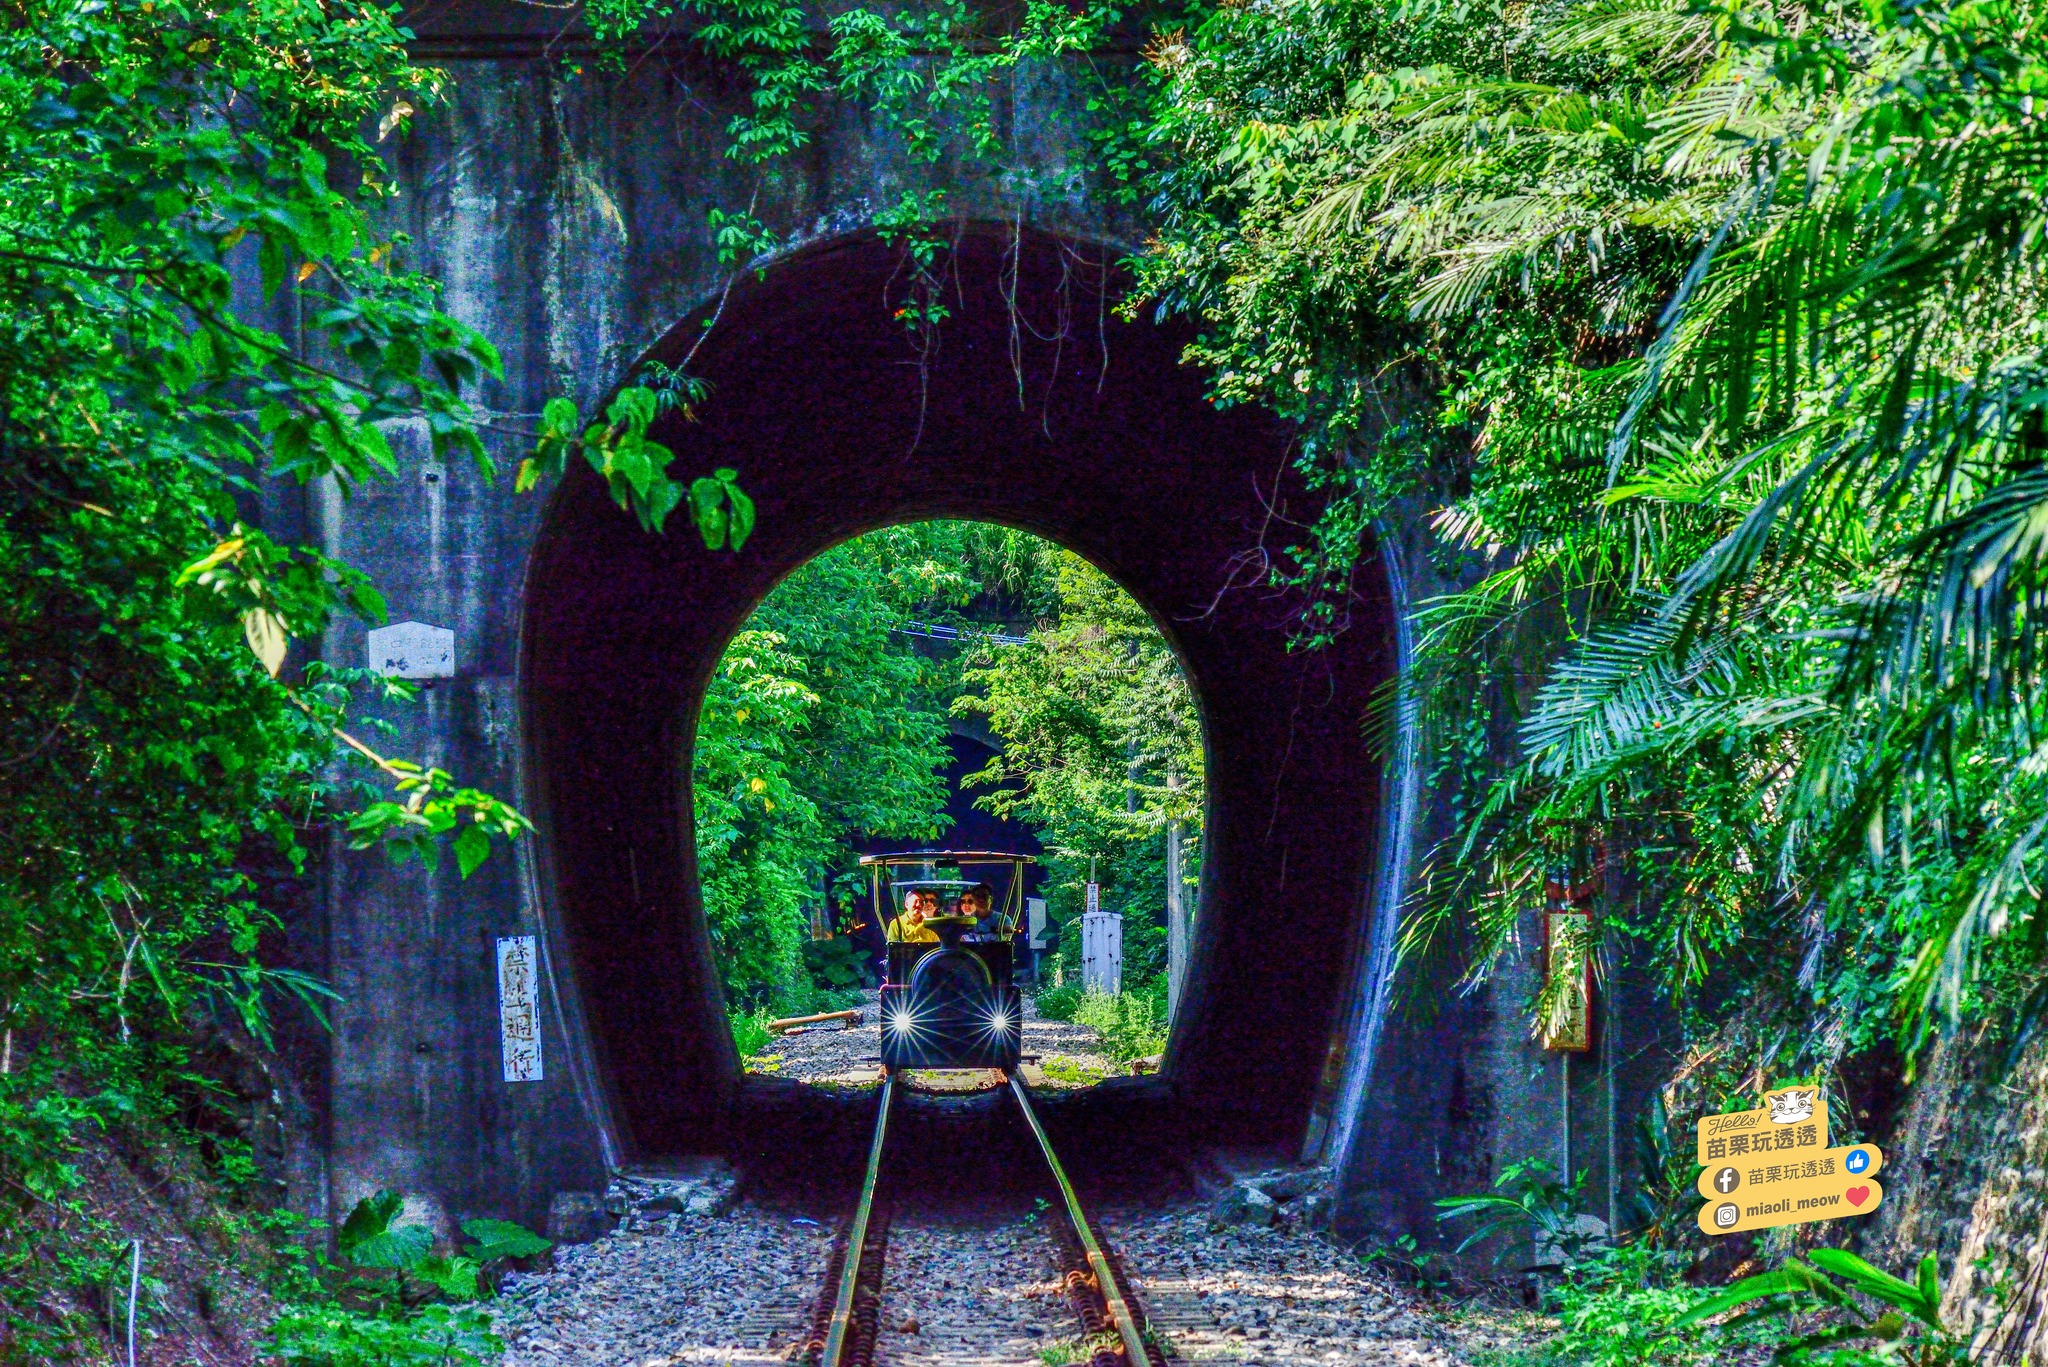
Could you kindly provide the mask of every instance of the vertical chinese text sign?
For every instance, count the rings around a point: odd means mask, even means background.
[[[542,1081],[543,1073],[537,1002],[536,941],[534,936],[513,936],[496,940],[503,1071],[504,1082]]]

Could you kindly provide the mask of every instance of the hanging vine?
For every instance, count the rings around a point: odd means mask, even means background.
[[[953,154],[968,164],[1000,169],[1018,202],[1014,251],[1024,208],[1036,187],[1020,179],[1011,144],[998,123],[1005,82],[1014,103],[1016,75],[1028,64],[1080,56],[1087,110],[1102,124],[1087,134],[1121,204],[1136,202],[1144,165],[1142,99],[1125,70],[1109,71],[1101,60],[1109,31],[1125,17],[1119,8],[1094,0],[1078,9],[1032,0],[1014,28],[997,29],[964,0],[936,0],[893,14],[858,6],[817,26],[801,6],[774,0],[591,0],[584,13],[604,65],[622,69],[625,54],[647,28],[676,18],[696,21],[687,41],[745,80],[744,107],[727,122],[725,156],[761,172],[746,210],[713,205],[706,217],[728,283],[705,331],[716,323],[732,284],[750,263],[781,247],[783,238],[754,214],[762,187],[778,164],[809,146],[821,99],[853,102],[898,141],[913,164],[930,166]],[[904,328],[917,359],[921,416],[942,323],[951,315],[944,302],[943,263],[955,237],[940,228],[951,208],[944,190],[908,191],[874,215],[876,230],[902,254],[885,309]],[[1072,311],[1063,277],[1060,323],[1047,338],[1063,340]],[[1004,285],[1015,336],[1014,261]],[[1022,403],[1021,352],[1012,347]],[[1106,289],[1107,260],[1099,265]]]

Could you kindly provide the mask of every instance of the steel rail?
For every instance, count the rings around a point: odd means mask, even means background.
[[[1146,1367],[1151,1361],[1134,1315],[1110,1267],[1108,1260],[1087,1219],[1074,1189],[1030,1102],[1028,1092],[1020,1078],[1013,1074],[1009,1078],[1010,1086],[1051,1170],[1064,1200],[1069,1218],[1089,1265],[1097,1280],[1099,1290],[1123,1343],[1129,1367]]]
[[[853,1308],[880,1171],[886,1132],[896,1079],[892,1072],[884,1077],[880,1094],[878,1113],[862,1190],[847,1232],[846,1251],[825,1344],[819,1360],[819,1367],[842,1367],[852,1332]]]

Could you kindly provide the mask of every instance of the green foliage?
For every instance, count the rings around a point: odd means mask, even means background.
[[[1683,1277],[1687,1257],[1638,1244],[1607,1248],[1568,1263],[1544,1291],[1544,1305],[1556,1319],[1556,1331],[1521,1348],[1484,1355],[1484,1367],[1698,1367],[1733,1360],[1767,1360],[1825,1367],[1930,1367],[1967,1362],[1966,1344],[1941,1327],[1938,1286],[1931,1257],[1922,1261],[1919,1283],[1901,1282],[1842,1249],[1816,1249],[1807,1264],[1793,1259],[1777,1271],[1745,1279],[1720,1292],[1688,1284]],[[1862,1297],[1879,1302],[1873,1310]]]
[[[465,1255],[481,1263],[504,1259],[534,1257],[549,1252],[553,1246],[552,1242],[511,1221],[486,1218],[473,1218],[463,1222],[461,1228],[474,1242],[465,1249]]]
[[[1575,1263],[1606,1236],[1593,1233],[1582,1223],[1584,1171],[1568,1182],[1557,1177],[1551,1167],[1541,1160],[1528,1159],[1506,1164],[1496,1178],[1493,1192],[1438,1199],[1438,1221],[1475,1220],[1475,1224],[1454,1251],[1460,1254],[1482,1242],[1496,1241],[1495,1261],[1520,1252],[1519,1236],[1531,1237],[1548,1256]]]
[[[473,1217],[461,1226],[471,1241],[459,1255],[434,1254],[433,1235],[423,1226],[399,1223],[403,1202],[398,1193],[384,1192],[360,1200],[336,1233],[336,1245],[344,1260],[358,1267],[391,1271],[395,1275],[389,1297],[364,1296],[362,1286],[344,1288],[354,1294],[335,1300],[317,1280],[303,1287],[303,1302],[288,1307],[271,1328],[271,1349],[283,1362],[313,1367],[476,1367],[498,1361],[503,1351],[488,1314],[464,1304],[489,1291],[493,1270],[507,1259],[539,1256],[553,1244],[512,1221]],[[455,1305],[428,1299],[437,1294]]]
[[[1529,1347],[1482,1358],[1486,1367],[1700,1367],[1734,1359],[1765,1336],[1747,1325],[1711,1334],[1680,1329],[1682,1318],[1710,1294],[1681,1280],[1683,1257],[1638,1245],[1625,1245],[1567,1264],[1545,1291],[1546,1307],[1556,1315],[1557,1332]]]
[[[1567,1186],[1538,1161],[1508,1164],[1490,1193],[1439,1200],[1439,1220],[1477,1220],[1457,1253],[1487,1239],[1499,1240],[1496,1259],[1532,1240],[1557,1261],[1556,1276],[1543,1286],[1543,1305],[1557,1316],[1557,1332],[1527,1348],[1487,1355],[1487,1367],[1703,1367],[1760,1348],[1770,1348],[1773,1361],[1851,1367],[1896,1363],[1922,1367],[1966,1362],[1968,1342],[1949,1333],[1941,1319],[1941,1289],[1935,1257],[1924,1257],[1912,1283],[1893,1277],[1847,1251],[1824,1248],[1717,1292],[1686,1283],[1690,1254],[1658,1246],[1652,1234],[1618,1242],[1588,1233],[1581,1225],[1580,1178]]]
[[[769,166],[809,146],[818,97],[830,94],[862,108],[900,138],[911,158],[931,164],[954,152],[991,161],[1005,150],[997,101],[1021,65],[1095,48],[1122,12],[1099,2],[1074,9],[1044,0],[1029,0],[1008,32],[963,0],[931,0],[923,6],[878,10],[857,6],[834,13],[828,21],[830,48],[820,55],[804,8],[784,0],[595,0],[583,14],[608,61],[619,62],[625,44],[646,25],[682,14],[696,18],[689,41],[746,81],[748,108],[728,124],[726,156],[749,166]]]
[[[993,786],[981,804],[1033,822],[1052,845],[1056,881],[1082,869],[1090,849],[1107,854],[1114,906],[1129,913],[1127,964],[1134,981],[1163,970],[1163,889],[1163,828],[1170,819],[1198,828],[1201,799],[1199,728],[1173,653],[1136,603],[1087,563],[1027,534],[971,523],[928,523],[886,529],[849,541],[802,567],[763,602],[728,646],[700,714],[694,762],[700,879],[729,998],[748,1007],[771,1004],[785,1015],[838,1007],[865,970],[851,943],[809,938],[814,915],[832,923],[871,916],[865,876],[846,877],[856,840],[923,841],[941,836],[949,711],[988,714],[1005,750],[974,782]],[[1038,618],[1029,646],[973,646],[959,655],[920,648],[891,628],[905,621],[962,623]],[[1116,1027],[1141,1057],[1165,1010],[1133,1000]],[[1198,873],[1198,842],[1189,836],[1189,887]],[[1054,898],[1077,899],[1078,888],[1055,885]]]
[[[271,1329],[271,1350],[291,1367],[483,1367],[502,1358],[503,1344],[492,1331],[490,1316],[473,1308],[431,1303],[404,1317],[366,1313],[333,1306],[295,1310],[281,1316]]]
[[[700,875],[727,991],[739,1001],[771,1000],[788,1015],[844,1004],[830,994],[853,986],[849,949],[810,948],[811,913],[849,922],[868,914],[864,877],[831,886],[853,866],[853,841],[871,839],[912,842],[937,838],[947,795],[940,771],[951,761],[945,708],[958,690],[956,660],[917,649],[893,628],[904,621],[953,621],[970,606],[983,611],[1027,582],[1035,537],[977,524],[929,523],[890,528],[849,541],[802,567],[765,600],[729,644],[700,713],[694,764],[694,794]]]
[[[275,919],[264,889],[300,875],[337,828],[348,844],[434,865],[447,845],[462,877],[529,827],[514,807],[444,771],[379,754],[361,708],[410,701],[410,687],[305,661],[338,613],[381,624],[385,600],[363,573],[312,546],[288,544],[248,520],[266,493],[331,478],[344,493],[392,477],[406,460],[453,461],[490,480],[498,437],[539,442],[538,462],[587,457],[645,524],[657,528],[680,495],[645,427],[661,396],[629,386],[601,424],[576,434],[558,402],[539,432],[496,429],[475,396],[502,368],[490,341],[440,309],[438,284],[412,268],[408,239],[392,232],[380,148],[441,92],[439,74],[412,65],[390,12],[364,3],[83,5],[23,0],[0,26],[0,667],[9,705],[0,711],[0,1230],[0,1247],[73,1201],[75,1143],[125,1122],[220,1124],[216,1088],[191,1043],[215,1029],[269,1045],[278,1001],[320,1012],[330,989],[262,953]],[[46,1259],[7,1261],[5,1335],[30,1331]],[[744,501],[729,475],[693,515],[740,534]]]
[[[1163,970],[1165,919],[1165,829],[1178,822],[1183,836],[1183,895],[1191,904],[1200,869],[1200,826],[1205,778],[1201,731],[1193,697],[1171,646],[1139,605],[1108,577],[1071,552],[1047,547],[1043,572],[1050,596],[1025,648],[987,648],[968,659],[955,713],[984,716],[1004,747],[968,784],[987,789],[976,805],[1033,824],[1046,848],[1048,911],[1075,934],[1091,865],[1102,888],[1102,906],[1125,915],[1126,973],[1133,981]]]
[[[959,532],[947,523],[887,530],[846,543],[802,567],[765,600],[727,647],[700,714],[694,763],[694,795],[700,878],[728,994],[750,1003],[764,996],[793,1013],[811,1005],[806,956],[812,910],[826,905],[828,880],[852,864],[851,841],[869,836],[918,841],[938,836],[946,794],[939,772],[950,759],[941,696],[946,667],[917,654],[890,627],[933,606],[965,602],[977,588],[959,566]]]
[[[1078,981],[1040,990],[1034,997],[1034,1004],[1039,1014],[1045,1019],[1057,1021],[1074,1021],[1083,996],[1083,990]]]
[[[767,1023],[773,1017],[765,1009],[735,1010],[729,1012],[729,1023],[736,1051],[743,1061],[761,1053],[773,1038],[767,1028]]]
[[[1462,829],[1432,859],[1406,941],[1409,956],[1456,951],[1468,973],[1485,973],[1548,878],[1584,879],[1601,861],[1641,893],[1605,938],[1638,938],[1688,992],[1715,966],[1775,1003],[1801,1005],[1821,1028],[1795,1033],[1817,1066],[1893,1027],[1913,1046],[1937,1023],[2023,998],[2044,969],[2036,887],[2048,825],[2034,752],[2043,702],[2034,639],[2041,445],[2043,124],[2030,111],[2048,76],[2048,32],[2031,9],[1976,2],[1787,14],[1754,6],[1690,9],[1648,0],[1494,10],[1428,0],[1404,6],[1226,6],[1157,47],[1160,246],[1140,265],[1144,295],[1203,320],[1196,348],[1220,403],[1260,402],[1303,423],[1302,471],[1333,503],[1279,558],[1280,576],[1305,590],[1304,641],[1345,629],[1363,532],[1406,499],[1434,510],[1437,570],[1463,589],[1429,606],[1414,687]]]
[[[393,1224],[402,1210],[403,1198],[396,1192],[383,1192],[360,1200],[336,1232],[336,1247],[344,1258],[360,1266],[398,1270],[414,1268],[431,1252],[433,1233],[424,1226]]]
[[[452,1301],[473,1300],[492,1285],[489,1277],[495,1266],[509,1259],[536,1256],[550,1250],[554,1244],[511,1221],[473,1217],[461,1226],[472,1241],[459,1255],[446,1256],[433,1253],[433,1233],[424,1226],[397,1223],[404,1202],[398,1193],[382,1192],[360,1200],[336,1233],[336,1247],[345,1261],[361,1268],[387,1269],[397,1273],[398,1300],[403,1306],[408,1275]]]
[[[1156,1056],[1164,1049],[1167,1035],[1166,980],[1162,973],[1132,989],[1116,994],[1085,991],[1077,981],[1039,990],[1033,998],[1037,1012],[1044,1019],[1079,1023],[1097,1031],[1107,1056],[1120,1063]]]
[[[1120,1064],[1159,1055],[1165,1047],[1167,1035],[1167,1013],[1165,1007],[1165,980],[1162,975],[1136,990],[1127,990],[1116,994],[1084,992],[1074,999],[1069,1019],[1094,1029],[1102,1039],[1105,1053]],[[1045,993],[1037,999],[1043,1014]]]
[[[318,986],[264,967],[254,952],[268,921],[248,869],[303,865],[302,827],[326,822],[354,796],[330,777],[334,733],[362,676],[314,672],[293,690],[277,682],[291,635],[316,636],[336,610],[382,620],[383,602],[363,576],[310,548],[285,546],[244,524],[236,503],[256,474],[357,483],[389,474],[396,461],[379,421],[415,418],[432,451],[483,459],[462,388],[497,367],[487,341],[435,310],[429,282],[399,269],[368,208],[383,194],[372,170],[352,169],[364,125],[390,104],[432,93],[382,10],[273,4],[208,12],[177,3],[143,8],[28,4],[0,30],[0,500],[0,802],[0,1032],[10,1065],[0,1085],[0,1244],[14,1239],[17,1218],[69,1199],[71,1141],[94,1128],[169,1109],[166,1092],[196,1082],[182,1045],[190,1023],[212,1014],[263,1038],[278,990],[312,1001]],[[306,340],[329,360],[316,367],[251,319],[280,294],[303,300]],[[324,79],[307,82],[304,63],[318,50]]]
[[[515,491],[534,489],[544,476],[560,476],[571,454],[581,452],[592,469],[602,477],[619,508],[633,512],[645,529],[658,532],[683,496],[683,488],[666,472],[674,454],[647,436],[648,428],[662,410],[664,391],[634,385],[621,390],[606,409],[603,422],[589,424],[577,435],[578,414],[572,402],[557,397],[544,405],[534,454],[521,462],[514,478]],[[752,505],[735,485],[736,471],[724,469],[694,482],[690,491],[690,511],[708,549],[720,549],[727,543],[730,531],[732,548],[738,551],[752,525]]]
[[[1935,1255],[1924,1256],[1911,1283],[1890,1275],[1844,1249],[1815,1249],[1805,1262],[1790,1259],[1777,1271],[1745,1279],[1690,1310],[1673,1325],[1681,1330],[1732,1310],[1754,1306],[1749,1317],[1787,1319],[1820,1309],[1831,1322],[1814,1330],[1788,1323],[1775,1346],[1774,1360],[1851,1367],[1882,1363],[1909,1363],[1916,1367],[1969,1362],[1969,1339],[1948,1332],[1941,1317],[1942,1287]],[[1846,1349],[1837,1345],[1866,1342],[1868,1348]]]
[[[1109,1074],[1087,1062],[1055,1056],[1042,1061],[1042,1071],[1049,1080],[1066,1086],[1077,1087],[1091,1086],[1106,1080]]]
[[[437,867],[444,840],[455,855],[460,876],[466,879],[488,858],[494,833],[508,842],[532,829],[530,821],[507,803],[482,790],[458,786],[448,771],[375,755],[343,732],[336,734],[391,779],[393,798],[367,801],[342,821],[351,849],[383,848],[395,864],[416,858],[430,870]]]
[[[867,972],[861,953],[851,938],[846,936],[837,936],[824,940],[807,940],[803,947],[805,968],[813,985],[826,992],[858,989],[866,984]]]
[[[707,547],[716,550],[729,545],[734,552],[740,551],[752,530],[755,516],[753,503],[737,484],[737,470],[722,466],[711,475],[692,481],[689,494],[692,511]]]
[[[782,238],[754,215],[763,187],[811,143],[814,128],[831,116],[821,103],[830,98],[850,104],[894,138],[914,164],[977,163],[1002,177],[1020,202],[1069,194],[1065,168],[1051,171],[1052,183],[1032,185],[1010,145],[1004,111],[1039,65],[1072,54],[1093,54],[1125,16],[1121,10],[1095,0],[1076,8],[1046,0],[1027,0],[1021,11],[997,15],[960,0],[878,9],[856,6],[831,13],[820,35],[803,7],[789,0],[594,0],[582,8],[606,68],[621,68],[629,44],[646,25],[689,15],[688,42],[740,79],[747,107],[728,122],[726,157],[758,172],[746,209],[713,205],[706,215],[720,264],[734,270],[778,247]],[[937,225],[948,213],[945,191],[907,192],[875,216],[884,240],[902,245],[907,286],[889,305],[917,348],[921,381],[948,310],[938,263],[950,239]],[[1070,68],[1086,82],[1086,105],[1099,122],[1092,132],[1111,193],[1127,205],[1139,198],[1145,126],[1124,71],[1091,61]]]

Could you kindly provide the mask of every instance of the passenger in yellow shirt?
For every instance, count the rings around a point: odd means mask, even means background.
[[[940,905],[937,893],[930,889],[914,889],[907,895],[905,912],[890,921],[885,936],[890,943],[938,943],[941,939],[934,930],[924,924],[926,918],[939,915]]]

